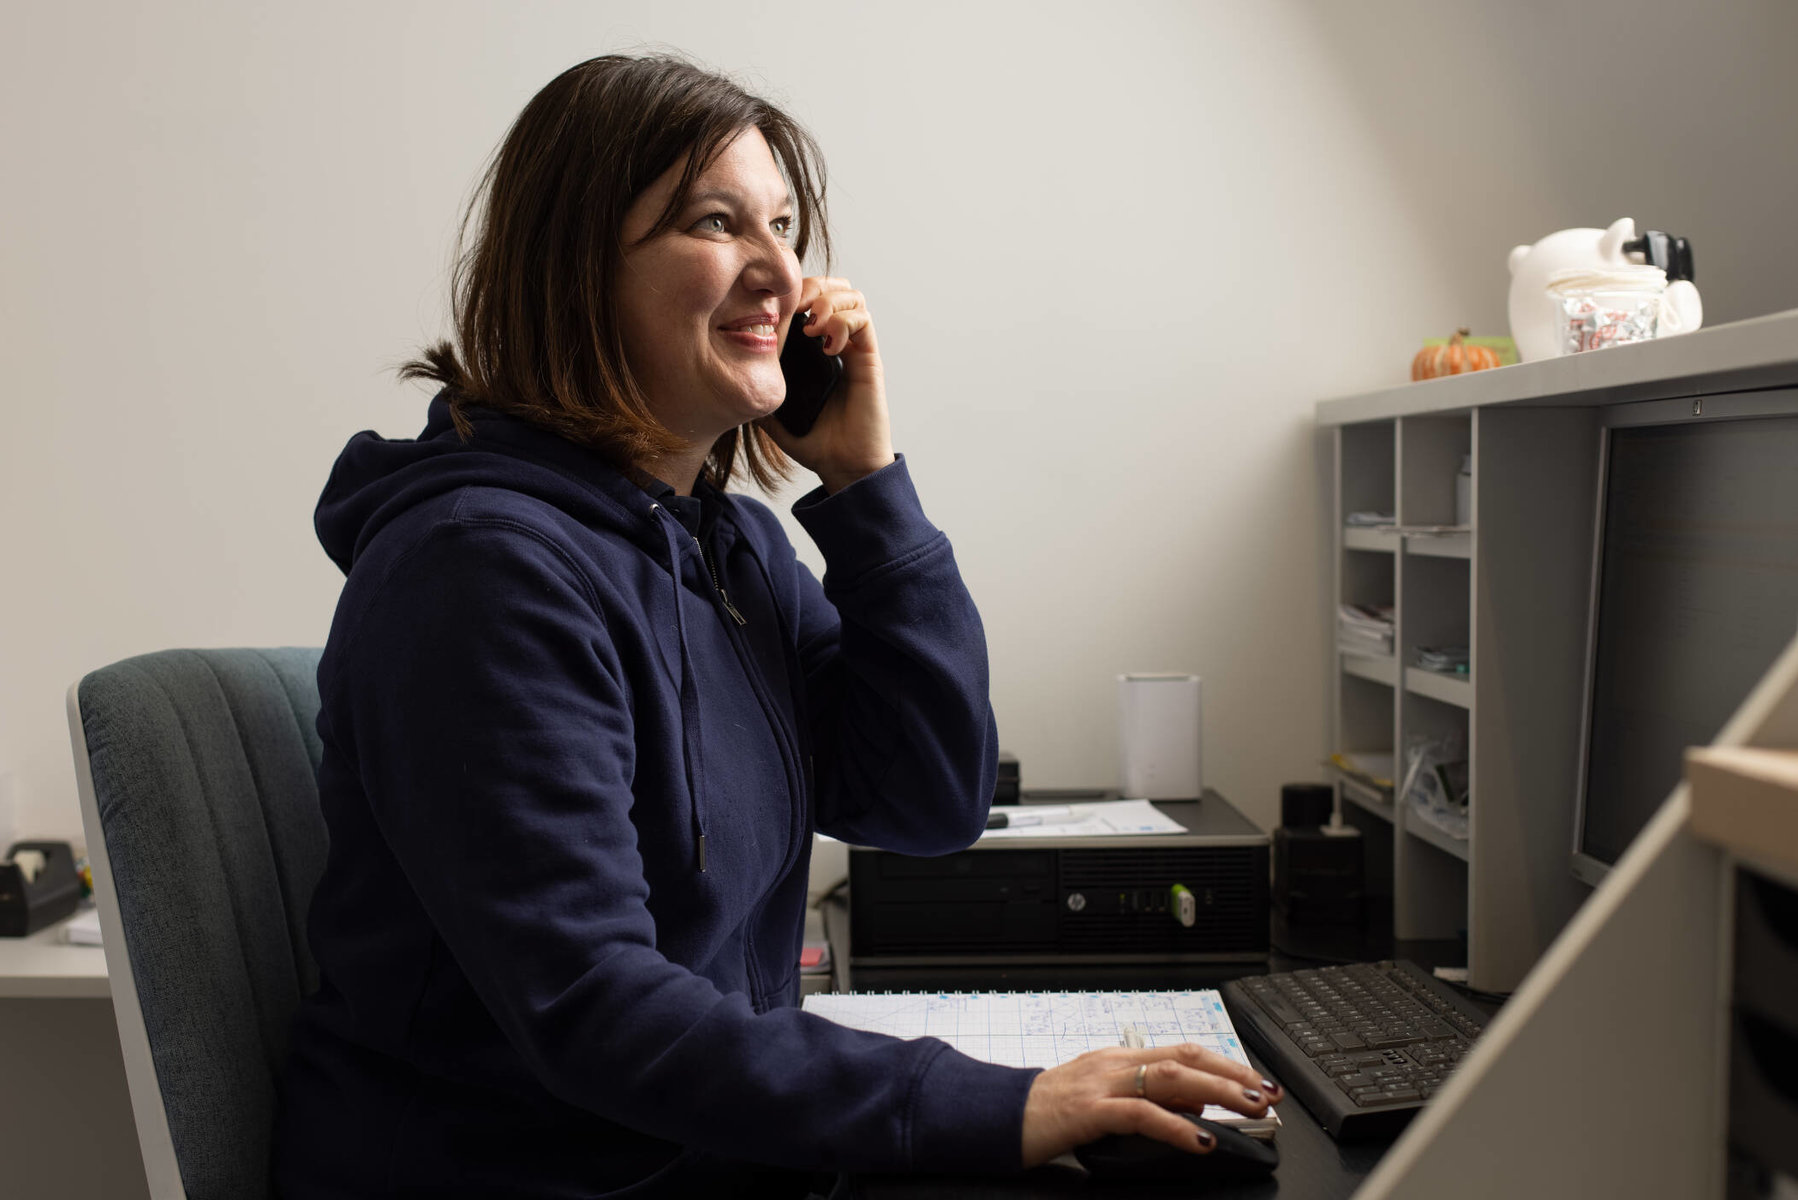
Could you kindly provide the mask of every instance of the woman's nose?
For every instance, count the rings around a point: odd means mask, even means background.
[[[802,282],[802,276],[797,258],[785,241],[771,235],[759,242],[755,253],[744,269],[744,282],[751,290],[776,295],[783,295],[798,290]]]

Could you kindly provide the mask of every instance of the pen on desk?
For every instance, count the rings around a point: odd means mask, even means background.
[[[993,812],[988,815],[985,828],[989,830],[1035,826],[1045,824],[1067,822],[1080,819],[1070,808],[1057,806],[1023,811]]]

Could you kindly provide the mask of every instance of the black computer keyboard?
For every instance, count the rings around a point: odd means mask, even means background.
[[[1222,992],[1240,1033],[1273,1074],[1336,1139],[1390,1136],[1400,1130],[1434,1093],[1484,1027],[1486,1017],[1479,1007],[1413,963],[1385,961],[1245,977],[1225,984]]]

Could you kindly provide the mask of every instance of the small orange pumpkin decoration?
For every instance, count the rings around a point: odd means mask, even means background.
[[[1469,328],[1463,327],[1444,345],[1423,347],[1412,360],[1411,379],[1417,381],[1498,367],[1500,363],[1498,352],[1488,347],[1463,344],[1470,332]]]

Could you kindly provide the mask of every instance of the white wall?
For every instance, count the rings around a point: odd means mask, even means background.
[[[1798,102],[1787,66],[1798,32],[1789,4],[1587,4],[1572,16],[1544,3],[928,3],[802,8],[703,4],[319,3],[279,6],[8,4],[0,13],[0,512],[0,771],[13,774],[22,832],[79,836],[60,698],[74,677],[116,658],[167,646],[322,643],[340,580],[310,535],[310,510],[337,448],[358,428],[408,435],[422,425],[423,394],[392,382],[391,367],[441,330],[448,244],[475,173],[525,100],[557,71],[588,54],[669,44],[746,78],[809,122],[829,154],[840,269],[867,292],[881,326],[897,431],[933,516],[950,533],[988,624],[1002,742],[1021,756],[1027,785],[1110,783],[1115,775],[1113,675],[1127,669],[1187,669],[1206,675],[1208,780],[1271,826],[1281,780],[1316,776],[1325,715],[1314,400],[1402,380],[1418,341],[1464,323],[1503,333],[1505,250],[1554,229],[1626,216],[1691,237],[1713,321],[1798,304],[1798,254],[1787,227],[1798,190],[1789,133]]]

